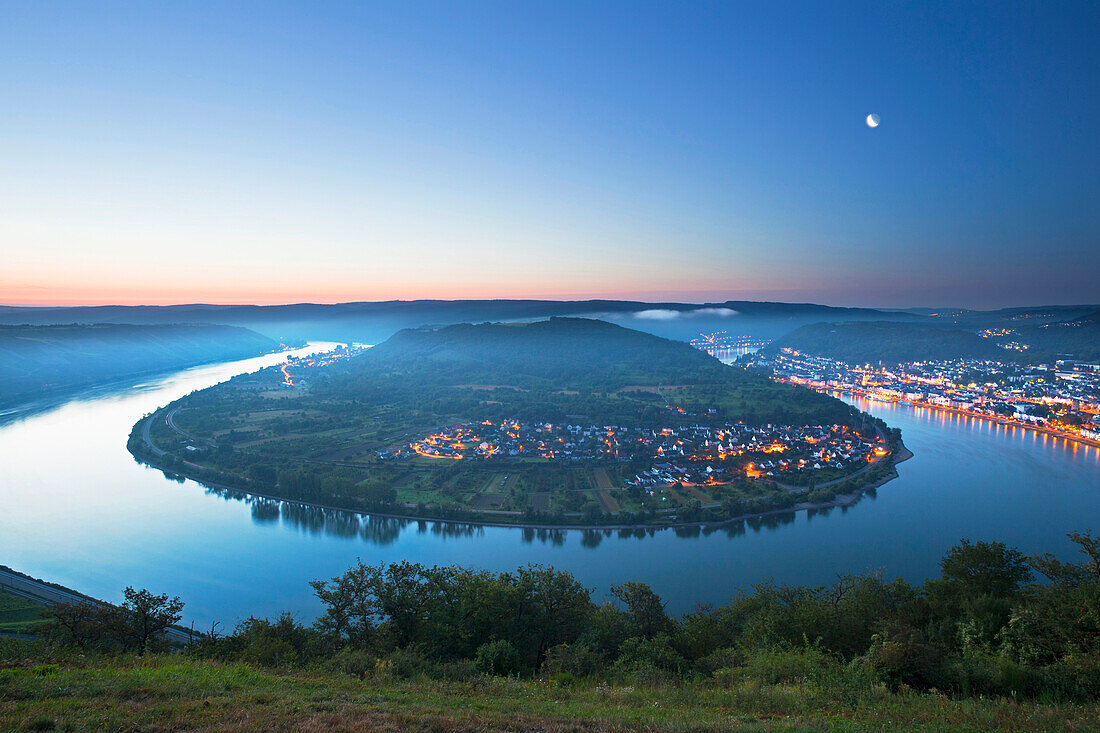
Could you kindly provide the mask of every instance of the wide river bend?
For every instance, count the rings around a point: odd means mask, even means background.
[[[897,466],[900,476],[850,508],[795,514],[708,531],[605,532],[542,532],[370,519],[225,498],[189,480],[181,483],[136,462],[124,447],[131,426],[139,417],[189,392],[284,359],[279,354],[199,368],[109,389],[89,390],[67,400],[0,417],[0,563],[107,600],[118,600],[126,584],[178,595],[187,603],[185,620],[203,629],[217,619],[225,630],[248,615],[269,616],[286,609],[308,621],[320,610],[306,583],[312,578],[336,576],[359,558],[371,563],[402,560],[503,570],[536,562],[570,570],[602,599],[610,585],[630,579],[649,582],[678,614],[700,603],[724,603],[737,591],[769,577],[781,583],[828,584],[844,573],[874,571],[918,581],[937,572],[938,559],[959,538],[1003,540],[1028,552],[1052,552],[1067,559],[1074,555],[1065,532],[1100,528],[1100,450],[1023,430],[898,404],[853,402],[899,428],[914,458]]]

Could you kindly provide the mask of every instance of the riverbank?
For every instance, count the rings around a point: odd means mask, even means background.
[[[933,411],[951,413],[975,419],[1060,438],[1069,442],[1099,448],[1100,442],[1072,433],[1030,423],[1026,423],[998,416],[958,408],[902,398],[884,400],[876,394],[867,390],[851,389],[841,389],[809,387],[819,393],[838,395],[848,394],[876,401],[891,403],[896,402]]]
[[[566,524],[493,521],[490,517],[497,513],[474,509],[465,511],[485,513],[487,518],[453,518],[342,506],[295,499],[210,480],[179,466],[170,466],[156,460],[168,455],[151,441],[150,426],[166,408],[161,408],[135,424],[132,436],[140,433],[142,446],[152,452],[152,456],[136,451],[134,441],[128,442],[127,450],[140,462],[162,471],[167,475],[190,480],[219,492],[283,503],[293,506],[332,512],[344,512],[359,516],[419,522],[434,522],[452,525],[547,530],[615,531],[622,530],[645,530],[699,528],[718,528],[735,523],[802,512],[853,506],[867,493],[898,477],[896,465],[914,456],[899,439],[896,451],[883,459],[890,470],[887,474],[844,494],[838,494],[831,500],[820,502],[798,502],[790,506],[762,511],[753,511],[719,519],[678,522],[674,521],[645,524]],[[184,461],[183,465],[202,471],[210,470],[202,466]],[[780,487],[789,493],[810,490],[797,487]],[[716,509],[720,504],[701,505],[701,509]],[[676,509],[659,510],[665,514],[672,514]]]

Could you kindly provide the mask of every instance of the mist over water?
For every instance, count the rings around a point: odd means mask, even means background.
[[[1052,552],[1067,558],[1074,554],[1065,532],[1096,528],[1100,510],[1100,451],[1029,431],[903,405],[853,401],[898,428],[915,458],[899,465],[900,476],[850,508],[788,514],[711,529],[566,531],[501,528],[363,517],[214,491],[137,463],[124,447],[132,425],[139,417],[186,393],[283,360],[284,354],[191,369],[169,376],[80,393],[75,397],[7,415],[0,427],[0,564],[109,600],[118,600],[126,584],[180,595],[187,604],[185,619],[203,628],[216,619],[227,629],[240,618],[289,610],[308,620],[320,609],[307,584],[310,579],[338,575],[358,558],[369,563],[408,561],[507,570],[526,563],[543,563],[571,571],[601,599],[610,585],[631,579],[649,582],[678,614],[703,603],[723,603],[736,591],[769,577],[780,583],[831,583],[838,574],[869,571],[916,580],[938,573],[938,559],[959,538],[1003,540],[1028,552]]]

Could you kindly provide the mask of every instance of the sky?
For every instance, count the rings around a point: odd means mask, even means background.
[[[975,307],[1100,302],[1100,3],[549,2],[57,3],[0,1],[0,304],[326,302],[428,298],[617,298],[698,302],[744,299],[893,307]],[[872,112],[882,120],[873,130],[863,120]]]

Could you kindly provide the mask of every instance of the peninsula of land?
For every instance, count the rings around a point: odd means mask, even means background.
[[[866,489],[887,480],[904,451],[897,431],[836,399],[731,367],[688,345],[591,319],[554,318],[526,324],[469,324],[402,331],[377,347],[360,351],[346,348],[237,378],[171,403],[136,424],[128,445],[136,457],[173,473],[252,495],[347,510],[406,517],[508,525],[615,527],[695,524],[851,502]]]

